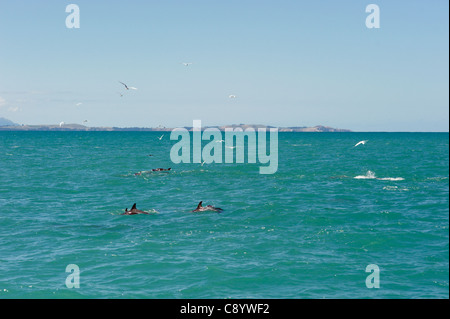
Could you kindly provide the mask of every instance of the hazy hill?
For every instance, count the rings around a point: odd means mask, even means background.
[[[0,126],[18,126],[19,124],[13,122],[5,118],[1,117],[0,118]]]

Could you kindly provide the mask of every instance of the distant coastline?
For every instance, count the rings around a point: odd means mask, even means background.
[[[146,131],[169,132],[176,128],[158,127],[154,128],[150,127],[91,127],[78,124],[67,124],[61,125],[57,124],[55,125],[8,125],[0,126],[0,131]],[[278,127],[278,132],[352,132],[352,130],[335,128],[319,125],[312,127]],[[273,126],[260,125],[250,124],[232,124],[234,125],[212,126],[208,126],[202,127],[202,129],[211,128],[217,128],[223,131],[227,128],[234,128],[232,129],[240,128],[243,130],[250,128],[256,129],[261,128],[276,128]],[[192,127],[185,126],[185,129],[191,131]]]

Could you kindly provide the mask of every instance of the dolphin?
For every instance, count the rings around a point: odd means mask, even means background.
[[[211,206],[213,205],[208,205],[204,207],[202,205],[202,201],[200,201],[196,209],[191,212],[195,212],[212,211],[220,212],[219,213],[224,210],[222,209],[217,207]]]
[[[121,214],[124,215],[129,215],[146,214],[150,214],[141,210],[138,210],[136,207],[136,203],[133,204],[135,205],[133,205],[131,210],[129,210],[126,208],[124,213]]]

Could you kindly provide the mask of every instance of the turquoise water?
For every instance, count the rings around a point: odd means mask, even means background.
[[[145,132],[0,132],[0,298],[449,298],[449,133],[279,133],[279,164],[277,174],[259,175],[259,164],[172,164],[169,153],[176,141],[170,141],[168,132],[160,142],[159,133]],[[76,264],[80,270],[80,287],[69,289],[66,285],[68,264]],[[379,266],[379,288],[366,288],[366,279],[371,273],[364,271],[370,263]],[[191,213],[200,201],[225,209],[222,213],[211,212]],[[149,215],[124,216],[120,214],[136,202],[138,208],[147,211]],[[169,172],[156,172],[139,175],[133,173],[160,167],[173,169]],[[359,140],[368,140],[367,144],[353,147]]]

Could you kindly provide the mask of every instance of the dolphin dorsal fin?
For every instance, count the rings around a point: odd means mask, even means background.
[[[197,207],[197,209],[200,209],[202,206],[202,201],[200,201]]]
[[[133,204],[135,205],[133,205],[131,210],[137,209],[136,208],[136,203]]]

